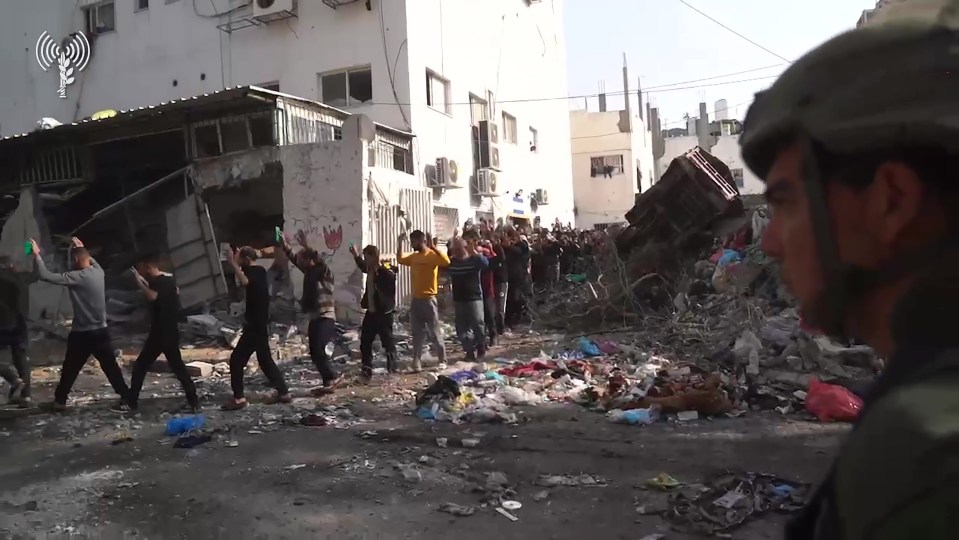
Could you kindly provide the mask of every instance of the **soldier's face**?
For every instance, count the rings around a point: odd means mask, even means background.
[[[911,234],[922,213],[923,194],[920,179],[907,165],[896,162],[887,162],[878,167],[871,184],[862,188],[851,187],[833,178],[827,180],[825,190],[829,223],[842,263],[872,270],[888,263],[915,239]],[[813,223],[802,174],[802,156],[799,147],[792,147],[780,153],[768,174],[766,196],[771,212],[770,221],[764,233],[761,246],[767,254],[780,261],[783,282],[800,303],[804,312],[810,313],[823,288],[824,283],[817,242],[813,232]],[[858,319],[867,318],[873,306],[865,300],[850,316]]]

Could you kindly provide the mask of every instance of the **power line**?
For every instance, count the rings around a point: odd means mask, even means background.
[[[655,90],[679,85],[695,83],[714,80],[737,75],[747,74],[783,66],[784,62],[778,64],[756,68],[714,76],[666,84],[652,86],[643,89],[643,91]]]
[[[685,0],[677,0],[682,4],[714,23],[744,40],[768,53],[789,63],[793,62],[742,34],[731,28],[690,4]]]
[[[496,100],[496,104],[536,102],[556,101],[563,100],[574,100],[588,98],[594,98],[604,95],[608,97],[627,95],[625,91],[620,90],[612,92],[548,97]],[[778,77],[778,75],[771,75],[769,76],[757,77],[753,78],[719,82],[709,84],[664,88],[648,91],[644,89],[643,92],[653,94],[669,92],[712,87],[725,85],[759,81],[766,80]],[[397,105],[397,102],[379,102],[367,101],[360,105]],[[451,106],[458,105],[471,105],[472,103],[468,101],[466,102],[450,102],[447,104]],[[427,105],[424,103],[398,103],[401,105]]]

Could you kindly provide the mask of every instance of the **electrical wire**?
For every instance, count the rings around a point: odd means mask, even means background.
[[[395,103],[408,130],[412,130],[411,124],[400,102],[396,88],[394,73],[395,69],[390,69],[390,63],[385,26],[383,0],[378,1],[378,10],[384,56],[391,88]],[[402,50],[407,44],[407,40],[404,40],[397,49],[397,61]]]
[[[588,98],[595,98],[601,95],[609,97],[626,95],[626,91],[615,91],[611,92],[535,98],[528,98],[496,100],[498,104],[509,103],[541,102],[567,100],[574,100]],[[669,92],[712,87],[725,85],[759,81],[766,80],[778,77],[778,75],[760,77],[713,83],[709,84],[666,88],[648,91],[644,89],[643,93],[655,94]],[[363,102],[364,105],[425,105],[425,103],[373,102]],[[470,102],[450,102],[449,105],[470,105]]]
[[[781,63],[763,67],[755,68],[703,78],[690,80],[647,87],[642,89],[644,91],[655,90],[675,86],[703,82],[739,75],[757,72],[778,67],[785,65],[784,63]]]
[[[677,0],[677,1],[714,23],[742,39],[768,53],[789,63],[792,63],[792,61],[773,51],[731,28],[704,12],[689,3],[685,0]]]

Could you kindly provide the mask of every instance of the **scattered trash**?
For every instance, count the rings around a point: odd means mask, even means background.
[[[542,490],[532,494],[533,501],[540,502],[548,498],[550,494],[548,490]]]
[[[460,505],[448,502],[442,504],[438,507],[438,511],[448,513],[456,516],[463,517],[472,516],[476,511],[476,507]]]
[[[683,422],[687,421],[691,421],[699,419],[699,415],[698,411],[694,410],[688,411],[681,411],[677,413],[677,420]]]
[[[304,464],[293,464],[288,466],[284,467],[284,470],[292,471],[304,468],[308,465]]]
[[[808,489],[807,485],[789,481],[769,475],[750,473],[741,474],[725,473],[702,485],[689,486],[691,489],[677,489],[669,495],[670,510],[664,514],[678,532],[709,535],[729,531],[743,524],[754,516],[771,511],[797,511],[804,504]]]
[[[635,425],[644,425],[654,423],[659,417],[659,407],[651,407],[647,409],[633,409],[625,411],[617,409],[609,412],[608,416],[611,422]]]
[[[447,448],[448,442],[448,438],[439,437],[437,438],[436,439],[436,443],[439,448]]]
[[[504,509],[500,507],[498,507],[494,510],[499,513],[511,521],[514,522],[518,521],[518,517],[510,513]]]
[[[522,508],[522,504],[520,502],[512,500],[506,500],[501,503],[501,507],[509,511],[513,511],[518,510]]]
[[[681,486],[682,483],[667,473],[663,472],[653,478],[647,480],[644,485],[648,487],[666,491]]]
[[[545,487],[556,487],[560,486],[569,487],[604,487],[608,485],[607,481],[601,477],[584,474],[582,475],[541,475],[536,484]]]
[[[481,439],[469,438],[461,439],[461,443],[464,448],[473,448],[479,445]]]
[[[202,415],[191,415],[189,416],[175,417],[168,420],[166,427],[166,434],[169,436],[175,436],[201,429],[205,426],[205,417]]]
[[[805,401],[807,410],[814,415],[821,421],[826,421],[854,422],[862,409],[863,400],[844,387],[824,383],[815,378],[811,380]]]

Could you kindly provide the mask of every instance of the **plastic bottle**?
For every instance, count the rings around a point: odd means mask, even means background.
[[[195,430],[201,429],[205,424],[205,417],[202,415],[192,415],[192,416],[173,417],[167,422],[166,431],[166,435],[171,436],[180,435]]]
[[[632,425],[645,425],[653,423],[657,421],[659,417],[659,409],[655,407],[651,407],[647,409],[617,410],[609,412],[610,421],[617,423],[622,423]]]

